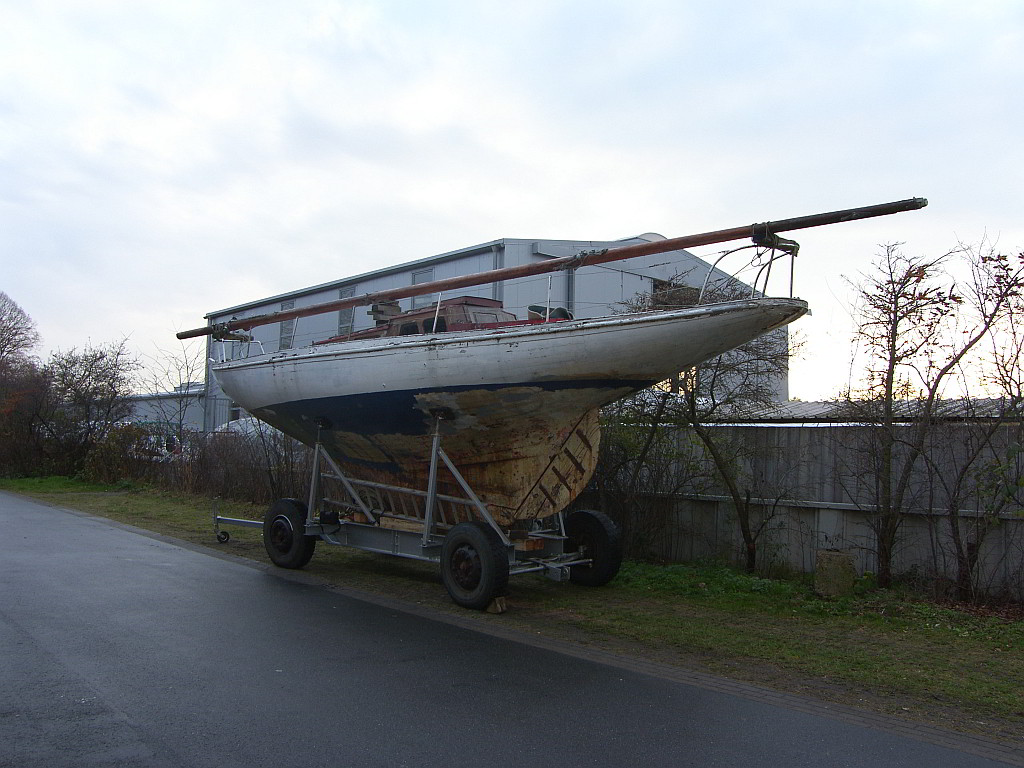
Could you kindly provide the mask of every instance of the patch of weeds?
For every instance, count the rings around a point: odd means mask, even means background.
[[[739,607],[745,605],[777,606],[780,610],[795,600],[801,600],[810,592],[805,580],[770,579],[739,571],[723,564],[711,562],[705,563],[657,565],[648,563],[626,562],[615,582],[618,587],[659,599],[684,598],[701,600]]]
[[[0,479],[0,489],[29,494],[37,493],[109,492],[119,490],[117,486],[89,482],[79,478],[60,476],[49,476],[45,477],[9,478]]]

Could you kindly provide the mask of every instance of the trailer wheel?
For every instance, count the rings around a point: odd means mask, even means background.
[[[622,562],[623,552],[621,533],[617,525],[603,512],[591,510],[576,510],[566,517],[564,523],[568,540],[565,548],[567,552],[576,552],[592,561],[590,564],[572,566],[570,570],[570,581],[585,586],[601,586],[609,582],[618,572]]]
[[[507,588],[509,575],[509,565],[506,547],[493,529],[479,521],[462,522],[453,527],[444,540],[441,556],[441,570],[442,580],[452,600],[462,607],[479,610],[486,609],[494,598],[504,594]]]
[[[286,498],[275,501],[265,516],[263,528],[263,536],[265,548],[272,562],[279,567],[297,569],[304,567],[310,560],[315,550],[316,537],[304,535],[307,512],[306,505],[299,500]]]
[[[227,543],[230,539],[230,533],[226,531],[220,531],[216,533],[216,538],[219,543]]]

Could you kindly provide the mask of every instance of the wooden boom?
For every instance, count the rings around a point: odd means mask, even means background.
[[[254,327],[343,309],[450,290],[510,279],[572,269],[653,254],[750,238],[758,244],[771,245],[777,233],[875,217],[924,208],[928,203],[926,198],[913,198],[900,201],[749,225],[610,249],[583,251],[573,256],[555,258],[533,263],[414,285],[374,292],[300,308],[253,316],[176,333],[177,339],[187,339],[207,335],[218,335],[238,330],[247,330]]]

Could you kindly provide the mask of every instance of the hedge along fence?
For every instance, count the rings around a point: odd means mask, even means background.
[[[186,433],[181,441],[157,430],[128,425],[114,429],[90,451],[83,473],[89,480],[111,483],[127,480],[149,482],[173,491],[214,496],[256,503],[268,503],[279,498],[289,497],[306,498],[312,468],[313,450],[265,425],[259,425],[249,432]]]
[[[307,496],[312,467],[312,450],[274,430],[267,428],[257,434],[215,434],[197,437],[196,446],[188,460],[179,464],[178,471],[189,473],[179,480],[180,485],[187,486],[191,492],[213,495],[245,501],[269,503],[279,498],[295,497],[303,500]]]

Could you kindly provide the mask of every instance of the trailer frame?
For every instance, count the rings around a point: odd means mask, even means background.
[[[504,612],[504,594],[509,576],[538,572],[555,581],[568,581],[597,586],[613,578],[622,559],[621,537],[617,528],[603,513],[587,510],[563,511],[542,520],[532,520],[513,527],[503,527],[495,519],[442,448],[440,430],[441,414],[434,415],[427,489],[423,490],[355,478],[348,475],[319,439],[314,446],[313,464],[306,503],[293,499],[276,500],[262,521],[221,516],[215,509],[212,522],[217,541],[225,544],[231,536],[222,526],[263,528],[264,544],[272,561],[284,568],[301,568],[309,561],[316,541],[365,551],[440,564],[442,579],[453,601],[465,607]],[[438,491],[438,472],[443,465],[465,495],[447,495]]]

